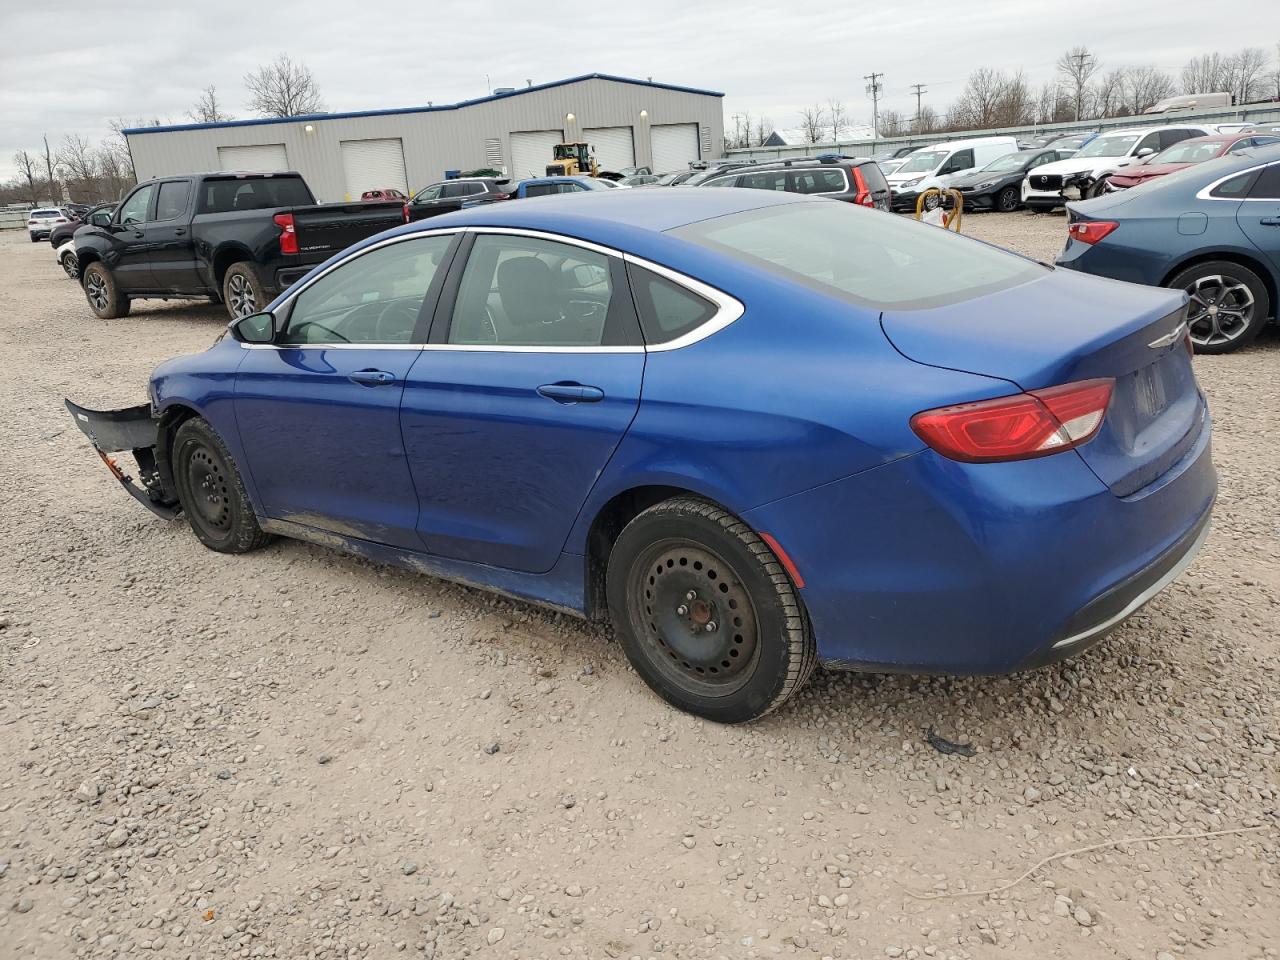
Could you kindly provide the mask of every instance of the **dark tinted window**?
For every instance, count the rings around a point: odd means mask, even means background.
[[[530,197],[551,195],[558,192],[558,184],[532,184],[525,187],[525,196]]]
[[[821,292],[880,308],[919,308],[956,302],[1037,279],[1049,272],[1044,266],[1015,255],[905,218],[851,216],[840,204],[788,204],[708,220],[671,230],[671,235],[712,248],[750,266],[768,271]]]
[[[1259,174],[1248,195],[1250,199],[1280,199],[1280,163],[1275,163],[1263,169]]]
[[[954,153],[940,173],[970,169],[975,165],[974,152],[971,148]]]
[[[786,191],[786,171],[772,171],[768,172],[748,173],[741,176],[738,182],[739,187],[755,189],[762,189],[780,191]]]
[[[175,219],[186,213],[190,192],[190,181],[174,181],[160,184],[157,205],[156,220],[161,221]]]
[[[537,238],[490,234],[475,237],[458,292],[447,342],[455,344],[529,346],[596,346],[628,342],[622,330],[635,327],[624,297],[615,296],[611,260],[605,254],[573,245]]]
[[[869,190],[873,192],[885,191],[889,189],[888,183],[878,165],[874,163],[863,163],[857,169],[861,174]]]
[[[695,329],[712,318],[717,311],[716,305],[679,285],[651,271],[632,264],[627,268],[640,319],[642,331],[647,344],[654,345],[672,341]]]
[[[452,182],[444,185],[443,198],[457,198],[475,195],[485,192],[484,184],[476,182]]]
[[[202,214],[231,212],[311,205],[313,201],[303,180],[298,177],[261,177],[257,178],[220,178],[207,180],[201,185],[197,213]]]
[[[837,168],[792,171],[790,175],[792,180],[791,191],[806,194],[816,194],[842,192],[847,189],[844,177],[843,171]]]
[[[297,297],[290,312],[287,328],[279,342],[286,344],[401,344],[411,342],[422,304],[450,244],[451,236],[437,235],[395,243],[358,255],[314,282]]]
[[[1250,186],[1256,178],[1256,171],[1241,174],[1227,180],[1211,191],[1210,196],[1224,198],[1242,198],[1248,195]]]
[[[1203,135],[1198,131],[1183,129],[1170,130],[1162,131],[1159,136],[1160,146],[1162,149],[1190,138]]]

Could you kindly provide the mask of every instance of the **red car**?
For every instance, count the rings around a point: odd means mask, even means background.
[[[365,191],[361,196],[361,200],[366,202],[387,201],[392,201],[404,203],[408,201],[408,197],[402,192],[394,188]]]
[[[1280,137],[1239,132],[1187,139],[1173,145],[1154,155],[1144,163],[1132,165],[1106,178],[1106,190],[1110,192],[1127,189],[1196,164],[1219,157],[1232,150],[1280,142]]]

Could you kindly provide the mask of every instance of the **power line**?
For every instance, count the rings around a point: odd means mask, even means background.
[[[911,84],[917,103],[917,108],[916,115],[913,122],[918,126],[921,117],[922,101],[922,97],[924,93],[929,92],[925,89],[925,85],[921,83]]]
[[[878,138],[878,102],[882,86],[880,81],[885,74],[874,72],[872,74],[863,76],[863,79],[868,81],[866,89],[867,93],[873,100],[873,140]]]

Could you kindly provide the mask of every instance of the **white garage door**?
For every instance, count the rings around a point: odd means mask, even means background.
[[[510,134],[511,148],[511,167],[507,172],[509,177],[516,179],[545,176],[547,165],[554,160],[553,147],[563,141],[563,131],[555,130],[514,132]]]
[[[285,147],[284,143],[259,145],[218,147],[218,153],[220,169],[226,171],[266,172],[289,170]]]
[[[632,128],[628,126],[583,129],[583,137],[594,150],[596,160],[601,170],[617,171],[635,164],[635,158]]]
[[[690,162],[700,159],[697,124],[655,124],[651,128],[651,141],[654,173],[665,173],[686,170]]]
[[[402,142],[399,138],[344,141],[340,143],[345,179],[345,190],[348,200],[358,200],[365,191],[393,188],[408,193]]]

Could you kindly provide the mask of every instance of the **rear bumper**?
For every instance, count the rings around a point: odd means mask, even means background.
[[[815,631],[820,659],[830,667],[915,673],[1002,674],[1041,665],[1085,650],[1154,595],[1193,553],[1206,526],[1216,492],[1208,418],[1188,453],[1155,482],[1127,497],[1116,497],[1074,453],[1008,464],[956,464],[928,450],[863,473],[747,512],[746,521],[780,541],[807,582],[801,591]]]
[[[158,423],[152,416],[150,406],[145,404],[113,411],[96,411],[81,407],[66,399],[65,404],[75,423],[88,438],[104,464],[129,495],[159,516],[170,520],[182,511],[176,497],[163,481],[157,462]],[[125,473],[110,454],[131,451],[140,473],[138,480]]]

